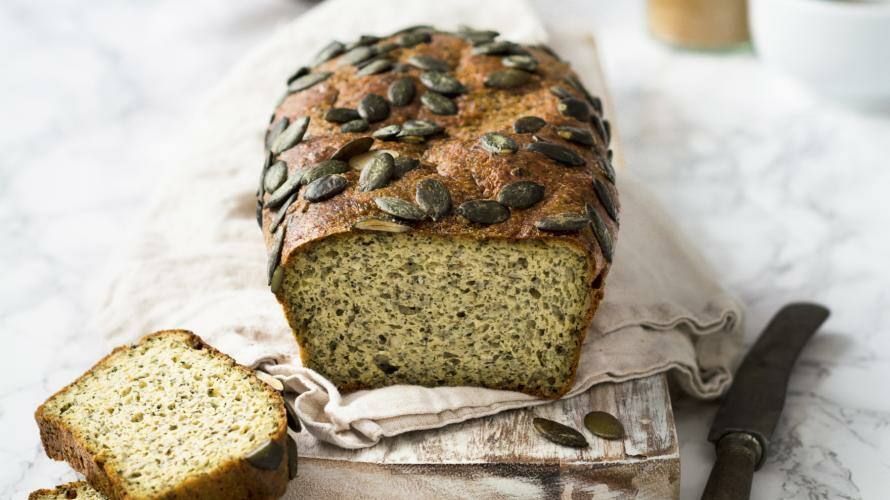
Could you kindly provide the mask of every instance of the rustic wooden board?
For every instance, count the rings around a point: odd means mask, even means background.
[[[344,450],[316,440],[305,432],[297,436],[300,453],[298,478],[289,485],[288,498],[450,499],[465,498],[676,498],[679,494],[679,451],[666,377],[662,374],[622,383],[599,385],[576,397],[528,409],[515,410],[434,430],[413,432],[384,440],[376,446],[360,450]],[[583,429],[583,416],[591,410],[606,410],[621,419],[628,434],[623,440],[609,441],[598,438],[583,430],[591,445],[588,449],[580,450],[558,446],[540,437],[532,427],[532,418],[541,416]],[[620,171],[625,164],[614,122],[612,107],[602,76],[593,39],[589,37],[553,40],[551,45],[571,63],[591,90],[603,97],[606,114],[613,123],[613,145],[616,168]]]

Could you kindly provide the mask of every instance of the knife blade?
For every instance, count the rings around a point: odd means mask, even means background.
[[[711,426],[707,439],[717,447],[717,459],[709,477],[702,500],[749,499],[753,472],[761,467],[767,454],[772,434],[777,424],[784,405],[788,381],[794,364],[805,344],[830,315],[828,309],[818,304],[806,303],[794,303],[785,306],[774,316],[738,368],[732,385],[726,394]]]

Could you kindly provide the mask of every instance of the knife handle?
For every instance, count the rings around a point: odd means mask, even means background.
[[[718,442],[716,447],[717,459],[712,469],[701,500],[749,500],[754,470],[760,459],[762,448],[758,440],[751,435],[743,432],[735,432],[724,435]]]

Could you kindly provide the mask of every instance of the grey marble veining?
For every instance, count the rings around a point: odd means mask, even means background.
[[[595,32],[616,102],[617,124],[631,169],[655,188],[685,231],[695,235],[701,249],[747,306],[747,334],[750,342],[782,304],[793,299],[817,300],[831,307],[833,316],[804,352],[792,378],[785,412],[775,435],[772,454],[756,478],[752,498],[883,498],[890,483],[890,233],[890,116],[862,114],[827,102],[759,62],[748,50],[724,55],[677,51],[652,42],[645,33],[642,2],[564,0],[558,3],[541,0],[534,2],[551,28]],[[0,498],[23,498],[32,490],[76,478],[67,465],[46,458],[31,414],[40,402],[92,364],[106,349],[85,327],[90,299],[84,284],[101,268],[115,244],[136,226],[154,180],[153,173],[175,149],[176,131],[208,89],[252,46],[307,6],[296,1],[184,2],[9,0],[0,4],[0,130],[0,331],[6,356],[0,379]],[[704,439],[716,406],[680,397],[675,403],[681,448],[683,498],[698,497],[713,461],[713,447]]]

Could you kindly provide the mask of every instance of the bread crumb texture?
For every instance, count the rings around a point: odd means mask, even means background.
[[[78,481],[57,486],[56,488],[50,489],[43,489],[32,492],[27,499],[31,500],[106,500],[106,497],[94,489],[84,481]]]

